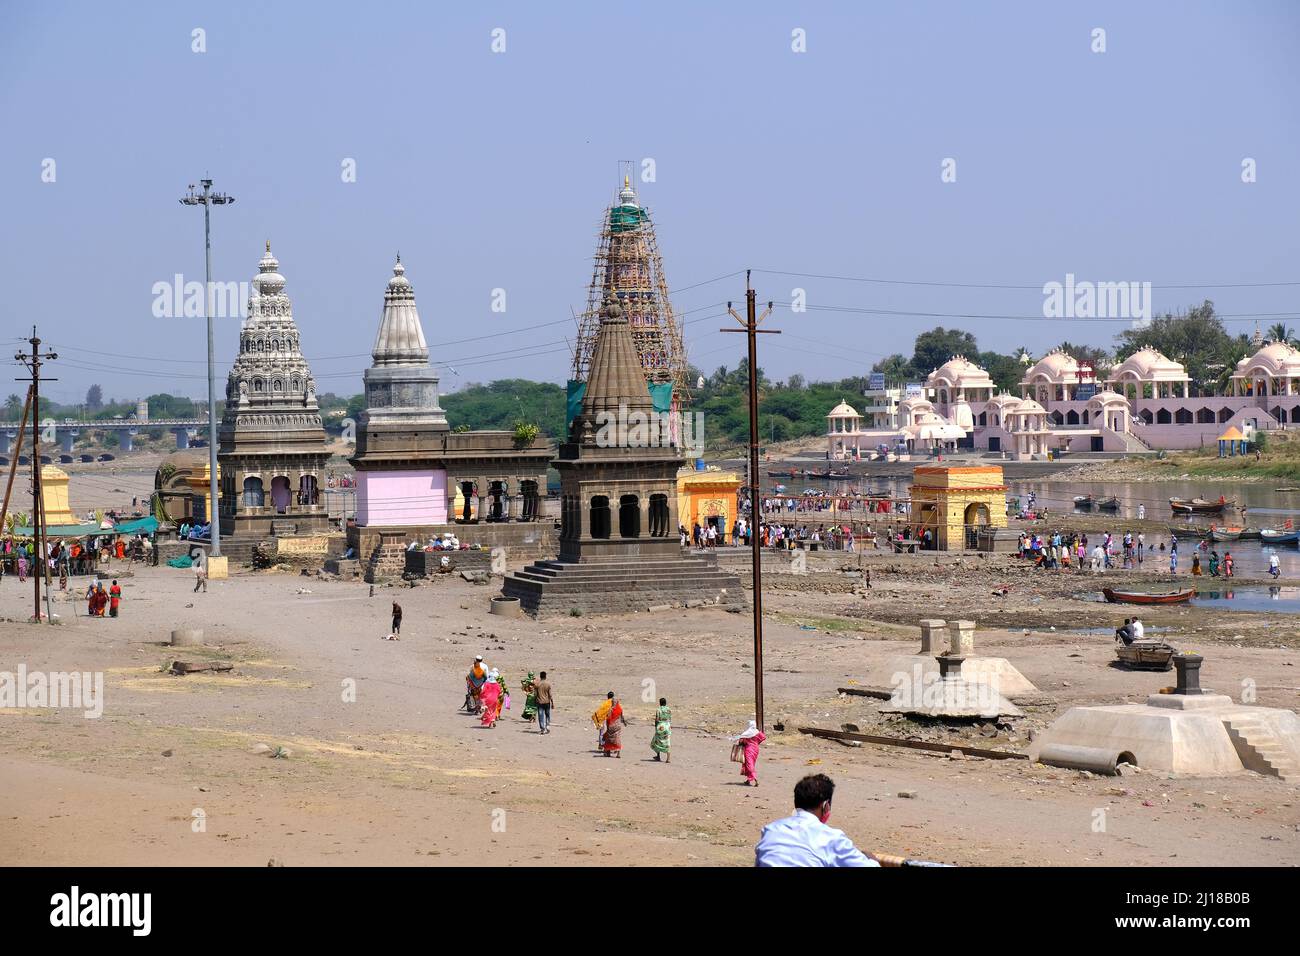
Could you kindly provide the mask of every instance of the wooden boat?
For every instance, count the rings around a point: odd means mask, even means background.
[[[847,472],[837,472],[832,470],[827,472],[809,474],[808,477],[827,480],[851,480],[853,476]]]
[[[1226,508],[1233,502],[1222,498],[1218,501],[1210,501],[1200,498],[1186,499],[1170,498],[1170,505],[1174,513],[1185,514],[1220,514]]]
[[[1285,530],[1261,529],[1260,534],[1262,541],[1267,544],[1300,544],[1300,530]]]
[[[1117,511],[1120,506],[1120,499],[1114,496],[1099,499],[1096,503],[1097,509],[1108,511]]]
[[[1212,540],[1217,542],[1226,541],[1238,541],[1241,537],[1241,529],[1214,529],[1209,532],[1209,536]]]
[[[1081,495],[1073,497],[1073,503],[1076,508],[1091,508],[1094,503],[1094,499],[1092,495]]]
[[[1239,540],[1261,540],[1262,533],[1260,529],[1252,528],[1245,528],[1240,529]]]
[[[1103,588],[1103,594],[1107,602],[1149,605],[1158,605],[1184,603],[1189,601],[1198,592],[1193,588],[1179,591],[1159,593],[1131,592],[1108,588]]]
[[[1191,525],[1183,525],[1181,526],[1170,526],[1169,531],[1172,536],[1179,538],[1189,538],[1200,539],[1208,536],[1210,530],[1206,527]]]
[[[1167,671],[1172,667],[1172,658],[1177,650],[1167,643],[1154,641],[1136,641],[1129,645],[1122,645],[1115,650],[1118,660],[1128,668],[1142,670]]]

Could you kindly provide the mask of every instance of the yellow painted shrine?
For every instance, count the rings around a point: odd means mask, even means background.
[[[966,528],[979,526],[1006,528],[1006,487],[1001,466],[966,466],[924,465],[914,468],[914,483],[910,486],[913,535],[920,536],[928,529],[935,533],[937,550],[963,550],[966,546]]]
[[[680,522],[689,532],[697,521],[703,527],[707,527],[711,518],[721,518],[719,534],[728,533],[735,522],[737,492],[743,480],[733,472],[711,469],[704,471],[684,471],[679,474],[677,480],[678,512]]]

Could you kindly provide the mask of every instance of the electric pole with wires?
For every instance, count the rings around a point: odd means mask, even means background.
[[[45,518],[41,476],[39,387],[41,380],[41,367],[44,362],[58,359],[57,353],[51,351],[41,354],[40,349],[41,341],[33,325],[32,336],[28,341],[31,347],[31,353],[16,352],[15,359],[25,365],[29,371],[32,431],[32,496],[33,500],[32,523],[34,560],[39,563],[33,570],[34,594],[34,610],[33,621],[39,623],[41,619],[41,578],[44,574],[47,579],[46,596],[46,620],[53,624],[53,615],[49,592],[49,564],[45,531]]]
[[[752,563],[755,703],[755,720],[759,731],[764,728],[764,706],[762,644],[761,544],[758,523],[760,512],[759,501],[758,377],[756,354],[756,334],[779,334],[778,330],[759,329],[758,325],[772,312],[771,301],[761,316],[756,316],[756,293],[750,285],[750,272],[746,269],[746,318],[742,319],[727,302],[728,312],[741,324],[741,328],[725,328],[722,332],[746,332],[748,347],[749,453],[750,528]]]

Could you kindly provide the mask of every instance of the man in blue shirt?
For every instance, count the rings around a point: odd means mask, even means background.
[[[794,790],[795,812],[790,816],[764,826],[755,850],[757,867],[875,867],[880,865],[876,860],[858,850],[843,832],[825,825],[830,816],[834,784],[827,775],[819,774],[808,776],[799,781]]]

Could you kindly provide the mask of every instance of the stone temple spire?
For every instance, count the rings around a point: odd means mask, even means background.
[[[582,417],[592,420],[602,411],[618,416],[621,406],[627,412],[652,412],[653,405],[629,324],[618,301],[611,296],[604,303],[582,404]]]
[[[398,253],[392,276],[387,285],[380,325],[372,354],[374,367],[397,366],[429,366],[429,353],[416,306],[413,287],[406,275]]]
[[[385,291],[380,323],[372,354],[373,364],[364,374],[366,408],[359,420],[358,456],[380,444],[387,431],[407,442],[425,440],[426,434],[449,430],[445,414],[439,403],[439,377],[429,361],[429,353],[416,306],[412,284],[407,278],[399,255]]]

